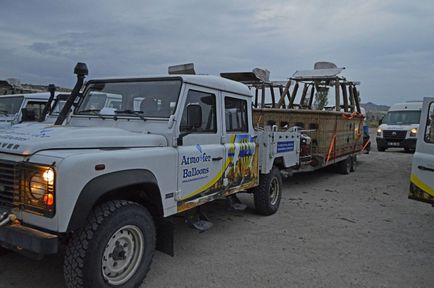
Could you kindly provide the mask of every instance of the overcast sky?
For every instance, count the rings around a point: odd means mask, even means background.
[[[360,87],[362,102],[370,101],[379,104],[392,104],[399,101],[420,99],[425,96],[434,96],[434,1],[372,0],[359,1],[289,0],[269,0],[265,1],[247,0],[216,1],[196,0],[170,1],[124,1],[118,0],[82,1],[30,1],[2,0],[0,12],[0,79],[17,78],[24,82],[39,84],[54,83],[59,86],[72,87],[76,80],[72,72],[76,61],[87,62],[90,71],[89,77],[165,74],[169,65],[194,62],[198,73],[213,74],[231,71],[249,71],[255,67],[269,68],[272,80],[285,80],[297,70],[312,69],[315,61],[330,61],[347,68],[343,73],[347,78],[361,81]]]

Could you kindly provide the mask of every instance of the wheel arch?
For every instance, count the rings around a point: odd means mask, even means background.
[[[98,176],[87,183],[82,190],[76,202],[67,228],[67,232],[73,231],[85,225],[87,217],[94,207],[104,202],[111,200],[127,200],[136,202],[146,207],[153,216],[162,216],[163,212],[162,201],[158,183],[156,177],[151,171],[144,169],[133,169],[131,170],[117,171]]]

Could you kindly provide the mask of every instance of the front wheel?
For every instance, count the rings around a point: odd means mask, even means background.
[[[72,288],[99,287],[103,288],[114,287],[131,288],[140,286],[149,270],[155,248],[155,229],[152,217],[146,209],[137,203],[126,201],[109,201],[95,208],[88,219],[88,223],[85,228],[73,235],[71,240],[67,247],[64,262],[64,273],[67,287]]]
[[[273,167],[269,174],[260,175],[259,185],[253,189],[254,199],[255,208],[258,213],[262,215],[271,215],[277,212],[280,204],[282,193],[282,180],[280,171],[277,167]]]

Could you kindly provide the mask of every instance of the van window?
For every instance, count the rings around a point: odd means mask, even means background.
[[[247,117],[247,101],[235,98],[229,97],[225,97],[225,116],[226,132],[248,132]]]
[[[419,124],[420,120],[421,111],[416,111],[404,110],[402,111],[389,111],[385,116],[382,122],[383,124],[394,125],[404,125]]]
[[[431,102],[429,106],[428,113],[426,121],[426,126],[424,136],[425,141],[429,143],[434,143],[434,102]]]

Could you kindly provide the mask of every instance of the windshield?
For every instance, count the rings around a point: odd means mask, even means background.
[[[408,111],[389,111],[385,116],[382,122],[383,124],[394,125],[402,125],[419,124],[420,120],[421,111],[410,111],[406,110]]]
[[[101,83],[99,82],[89,84],[85,92],[84,99],[78,108],[77,113],[82,115],[93,114],[97,113],[101,115],[122,115],[148,117],[167,118],[174,113],[176,106],[181,86],[181,80],[156,80],[152,81],[116,82]]]
[[[23,101],[24,97],[2,97],[4,96],[0,97],[0,116],[7,116],[15,114],[19,111]]]
[[[51,115],[59,115],[59,114],[63,108],[64,104],[65,106],[66,100],[61,99],[63,100],[56,100],[56,101],[52,109]]]

